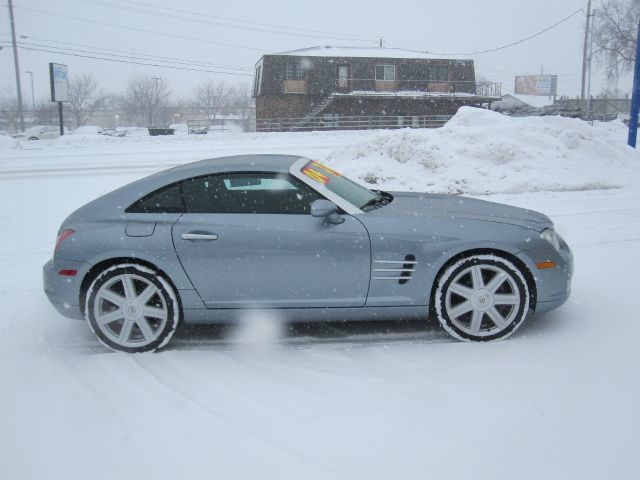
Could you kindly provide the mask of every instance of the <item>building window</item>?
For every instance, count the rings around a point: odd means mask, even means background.
[[[285,80],[304,80],[305,72],[303,66],[299,63],[287,63],[285,66]]]
[[[396,67],[393,65],[377,65],[375,68],[375,80],[395,81],[396,77]]]
[[[258,96],[260,94],[261,88],[261,78],[262,68],[260,65],[256,67],[254,83],[254,96]]]
[[[449,80],[449,67],[445,65],[437,66],[429,68],[429,80],[434,81],[439,81],[441,82]]]

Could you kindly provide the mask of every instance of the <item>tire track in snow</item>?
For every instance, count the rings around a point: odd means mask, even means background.
[[[300,453],[285,445],[257,432],[246,426],[233,420],[219,412],[192,396],[178,389],[170,383],[166,381],[155,372],[150,369],[143,364],[136,355],[132,355],[131,359],[139,368],[147,372],[158,384],[162,385],[171,393],[183,399],[205,412],[210,416],[231,426],[239,430],[292,456],[303,463],[309,464],[344,479],[355,478],[349,477],[342,473],[311,459],[304,458]]]

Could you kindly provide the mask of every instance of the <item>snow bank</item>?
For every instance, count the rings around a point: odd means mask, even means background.
[[[149,173],[187,162],[230,155],[267,153],[305,156],[326,162],[345,174],[373,188],[450,193],[484,194],[584,190],[640,186],[640,154],[626,145],[627,128],[619,122],[588,124],[580,120],[557,117],[508,117],[492,111],[463,107],[450,122],[441,129],[254,133],[211,132],[207,135],[139,136],[114,137],[98,135],[66,135],[56,140],[22,141],[16,149],[0,147],[0,164],[6,169],[45,169],[49,171],[103,167],[125,170],[135,168],[138,174]]]
[[[4,135],[0,135],[0,150],[17,148],[16,147],[18,142],[14,139],[10,137]]]
[[[345,174],[368,184],[391,190],[411,190],[438,193],[465,193],[474,194],[601,189],[640,185],[640,153],[626,145],[627,128],[620,122],[589,124],[580,120],[558,117],[534,117],[512,118],[487,110],[464,107],[442,129],[378,131],[365,140],[333,150],[324,160]]]

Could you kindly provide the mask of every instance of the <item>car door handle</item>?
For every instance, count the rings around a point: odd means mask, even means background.
[[[216,240],[218,239],[218,235],[214,234],[196,233],[184,233],[180,235],[183,240],[195,241],[200,240],[207,241]]]

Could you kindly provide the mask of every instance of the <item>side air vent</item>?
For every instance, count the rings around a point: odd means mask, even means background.
[[[400,284],[406,284],[410,279],[412,275],[416,270],[417,261],[415,255],[411,254],[406,254],[404,260],[375,260],[373,280],[387,280],[396,281]]]

